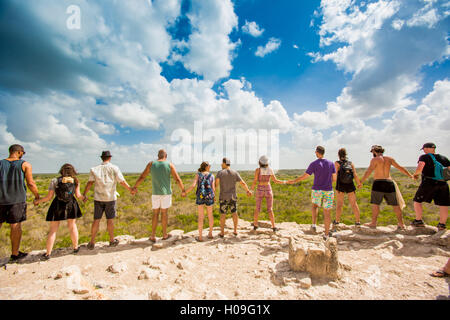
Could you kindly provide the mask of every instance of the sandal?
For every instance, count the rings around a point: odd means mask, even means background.
[[[89,250],[93,250],[95,248],[95,244],[90,242],[89,242],[87,246],[87,247]]]
[[[109,246],[114,247],[118,245],[119,244],[119,240],[117,239],[112,240],[114,241],[110,241]]]
[[[161,239],[163,240],[166,240],[172,237],[172,236],[173,235],[169,234],[168,233],[167,237]]]
[[[157,242],[156,241],[156,237],[155,239],[149,238],[148,240],[152,242],[153,243]]]
[[[355,226],[358,227],[362,226],[361,225],[361,223],[359,222],[355,222]]]
[[[77,254],[79,252],[80,248],[79,246],[78,248],[73,250],[73,254]]]
[[[400,226],[397,226],[396,232],[397,231],[405,231],[406,229],[406,227],[402,226],[404,227]]]
[[[237,232],[233,232],[234,236],[238,236],[238,233]]]
[[[207,238],[210,239],[214,239],[214,236],[210,235],[209,234]]]
[[[440,222],[437,226],[437,227],[439,231],[446,230],[446,225],[441,223]]]
[[[225,235],[223,234],[219,234],[220,239],[221,238],[224,238]]]
[[[278,231],[279,231],[279,229],[275,227],[273,228],[272,229],[274,233]]]
[[[253,224],[253,230],[257,230],[258,228],[258,226],[254,226]]]
[[[195,239],[197,242],[203,242],[203,238],[202,240],[199,236],[196,236]]]
[[[449,277],[450,275],[450,274],[446,273],[445,271],[441,269],[442,270],[438,270],[430,274],[430,276],[435,277],[441,278],[445,277]]]

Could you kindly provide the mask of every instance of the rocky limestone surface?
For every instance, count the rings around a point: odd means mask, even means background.
[[[341,225],[333,237],[326,241],[322,240],[323,228],[319,227],[316,232],[312,232],[309,225],[299,225],[295,223],[278,223],[279,232],[273,233],[269,221],[259,221],[260,229],[254,230],[248,221],[239,220],[238,237],[232,234],[233,223],[230,218],[226,223],[226,238],[218,237],[219,229],[214,228],[214,239],[201,242],[195,242],[196,231],[186,233],[182,230],[171,230],[171,238],[152,243],[147,239],[136,239],[131,236],[117,236],[120,242],[117,247],[109,247],[107,242],[97,244],[95,250],[88,250],[84,243],[77,255],[71,254],[71,248],[56,249],[49,261],[40,261],[40,256],[45,250],[32,252],[18,264],[5,264],[8,259],[0,259],[0,300],[52,299],[119,300],[186,300],[211,299],[215,300],[268,299],[449,299],[449,278],[440,279],[430,277],[429,273],[443,266],[450,256],[450,231],[440,231],[430,226],[398,232],[395,226],[381,227],[374,229]]]

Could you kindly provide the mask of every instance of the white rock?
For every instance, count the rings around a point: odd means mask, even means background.
[[[138,275],[138,280],[151,279],[157,278],[160,274],[160,272],[156,270],[147,268],[143,270],[142,270],[139,276]]]
[[[128,268],[126,263],[122,262],[120,262],[109,266],[106,270],[112,273],[119,273],[127,271]]]
[[[338,288],[339,287],[337,283],[335,282],[329,282],[328,285],[329,286],[333,288]]]
[[[299,284],[300,288],[305,289],[309,289],[311,287],[312,283],[311,278],[307,277],[299,280]]]

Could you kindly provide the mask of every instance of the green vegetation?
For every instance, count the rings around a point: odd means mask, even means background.
[[[140,185],[138,194],[134,197],[120,185],[116,188],[120,194],[118,201],[118,216],[115,221],[116,235],[127,234],[132,235],[138,238],[148,237],[151,230],[151,178],[149,177]],[[313,178],[299,184],[295,185],[278,185],[272,184],[274,195],[274,210],[276,222],[296,222],[300,224],[311,224],[310,201],[310,191],[312,186]],[[29,201],[27,214],[28,220],[22,224],[23,232],[21,250],[25,251],[45,249],[46,239],[49,226],[45,219],[51,201],[36,207],[32,204],[33,195],[29,192],[28,197]],[[174,192],[173,199],[173,205],[169,212],[169,231],[175,229],[182,229],[187,232],[197,229],[197,208],[193,191],[187,198],[182,198],[178,186],[172,183]],[[407,205],[402,214],[407,225],[414,219],[413,198],[419,183],[411,180],[394,169],[393,177],[399,185]],[[90,230],[93,219],[93,190],[88,194],[89,200],[85,203],[79,202],[84,216],[77,221],[80,243],[88,242],[90,238]],[[357,198],[361,213],[361,222],[366,223],[371,221],[370,191],[372,178],[357,192]],[[240,218],[252,222],[255,205],[255,199],[247,197],[244,189],[238,185],[238,210]],[[9,225],[4,224],[0,231],[0,257],[10,256]],[[380,225],[395,225],[397,221],[392,208],[383,203],[378,221]],[[72,246],[66,222],[63,221],[60,226],[54,248]],[[434,205],[424,204],[424,220],[426,224],[437,225],[439,217],[438,208]],[[34,175],[41,197],[45,196],[51,179],[58,175]],[[280,170],[276,176],[280,179],[285,180],[294,178],[302,174],[304,170]],[[341,222],[348,224],[354,224],[354,218],[346,198]],[[96,241],[108,241],[105,218],[103,218]],[[194,177],[194,173],[180,173],[184,185],[189,185]],[[250,187],[253,179],[253,172],[239,172]],[[214,226],[219,226],[219,210],[217,200],[214,210]],[[124,175],[129,184],[133,185],[140,175],[134,174]],[[266,209],[264,200],[259,220],[269,220]],[[79,175],[82,192],[87,182],[88,175]],[[162,236],[162,230],[159,224],[157,231],[157,237]],[[323,223],[322,210],[319,214],[319,223]],[[362,176],[364,169],[358,169],[358,174]],[[205,217],[205,225],[206,229],[209,223]],[[446,227],[450,227],[449,221]]]

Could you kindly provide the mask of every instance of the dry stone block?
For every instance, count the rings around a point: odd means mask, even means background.
[[[334,280],[340,278],[340,271],[339,267],[337,243],[336,239],[330,238],[324,243],[302,243],[290,238],[289,243],[289,265],[291,270],[301,272],[308,272],[312,277],[323,278]]]

